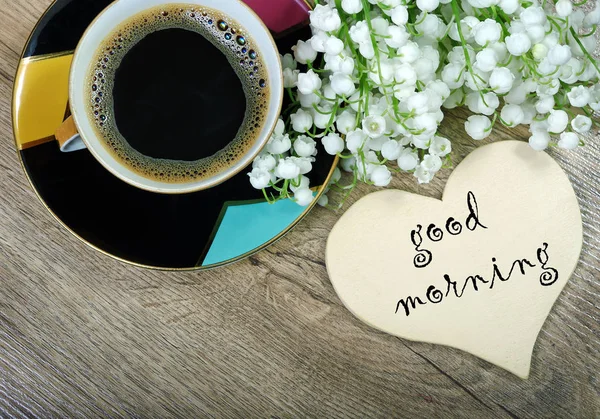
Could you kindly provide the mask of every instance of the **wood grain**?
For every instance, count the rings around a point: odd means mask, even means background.
[[[20,52],[32,27],[51,0],[0,0],[0,278],[0,417],[177,417],[202,416],[229,417],[562,417],[591,418],[600,416],[600,302],[600,201],[599,180],[600,138],[589,138],[587,147],[576,152],[552,152],[572,180],[584,217],[584,249],[579,266],[547,320],[535,348],[531,377],[527,382],[459,350],[403,340],[375,331],[354,318],[340,303],[329,282],[323,260],[326,236],[341,214],[318,208],[282,241],[250,259],[222,269],[201,273],[163,273],[130,267],[95,252],[60,227],[35,196],[23,174],[14,149],[10,117],[11,90]],[[456,111],[446,117],[444,132],[455,144],[457,162],[479,144],[465,139],[462,126],[467,114]],[[439,198],[450,170],[446,170],[432,185],[418,186],[410,175],[399,175],[391,186]],[[492,139],[525,138],[525,131],[499,131]],[[350,197],[349,204],[373,189],[361,188]]]

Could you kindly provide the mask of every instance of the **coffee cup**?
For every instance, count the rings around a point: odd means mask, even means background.
[[[61,150],[72,151],[85,148],[110,172],[125,182],[151,192],[170,194],[187,193],[206,189],[224,182],[247,167],[266,145],[279,117],[283,96],[282,70],[279,53],[269,30],[255,13],[240,0],[117,0],[102,12],[86,30],[74,54],[69,81],[69,100],[72,117],[59,129]]]

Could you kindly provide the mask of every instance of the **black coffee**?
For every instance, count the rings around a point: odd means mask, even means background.
[[[96,64],[91,71],[89,83],[90,108],[99,136],[104,139],[107,149],[122,163],[143,176],[156,180],[171,182],[187,182],[210,177],[233,165],[248,152],[262,129],[266,120],[268,90],[265,66],[253,41],[239,24],[214,10],[183,4],[174,4],[148,10],[123,23],[105,41],[97,56]]]

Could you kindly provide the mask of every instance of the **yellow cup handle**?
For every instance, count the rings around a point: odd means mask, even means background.
[[[80,150],[87,148],[80,136],[72,116],[69,116],[63,123],[55,132],[55,136],[60,146],[60,150],[63,152],[72,152]]]

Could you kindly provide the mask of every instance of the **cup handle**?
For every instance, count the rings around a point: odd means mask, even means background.
[[[73,116],[69,116],[63,123],[55,132],[55,137],[59,144],[61,152],[72,152],[80,150],[87,148],[80,136],[74,121]]]

